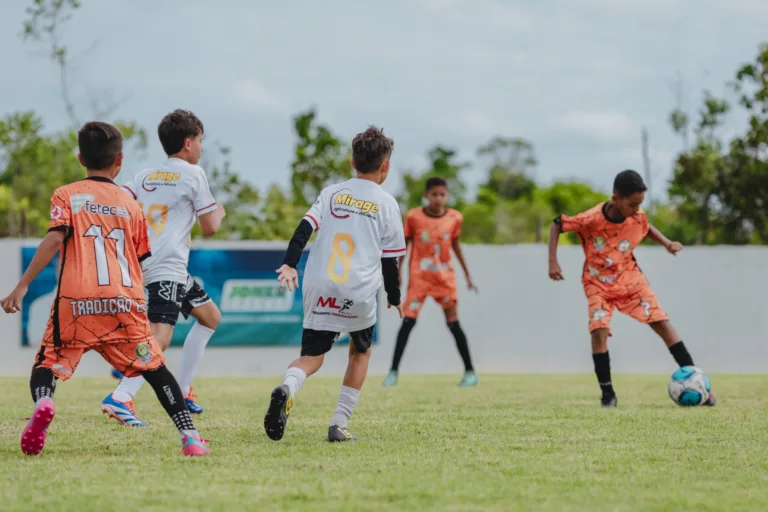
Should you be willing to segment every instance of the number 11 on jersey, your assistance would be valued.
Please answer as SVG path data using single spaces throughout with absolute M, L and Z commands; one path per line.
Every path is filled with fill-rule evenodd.
M 344 284 L 349 281 L 351 269 L 351 260 L 354 255 L 356 245 L 351 235 L 347 233 L 337 233 L 334 237 L 330 256 L 327 269 L 327 274 L 330 280 L 337 284 Z M 341 264 L 342 272 L 338 273 L 335 268 L 337 262 Z

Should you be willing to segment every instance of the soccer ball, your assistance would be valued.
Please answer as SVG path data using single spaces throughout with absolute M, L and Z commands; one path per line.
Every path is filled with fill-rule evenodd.
M 693 406 L 700 405 L 708 400 L 711 389 L 710 380 L 702 370 L 693 366 L 684 366 L 675 371 L 672 375 L 668 383 L 668 391 L 669 395 L 674 402 L 681 406 Z

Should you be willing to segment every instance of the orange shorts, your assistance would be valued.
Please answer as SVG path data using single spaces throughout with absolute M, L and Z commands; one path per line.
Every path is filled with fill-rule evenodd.
M 589 317 L 589 332 L 602 328 L 609 328 L 614 308 L 642 323 L 649 324 L 665 320 L 669 318 L 660 306 L 656 296 L 644 276 L 640 274 L 632 279 L 626 280 L 627 284 L 617 283 L 611 287 L 589 282 L 583 284 L 588 301 Z
M 409 287 L 405 303 L 404 316 L 409 318 L 416 319 L 427 297 L 432 297 L 444 310 L 457 305 L 457 292 L 455 288 L 441 288 Z
M 150 337 L 144 340 L 135 342 L 116 342 L 91 345 L 87 343 L 78 341 L 65 342 L 59 347 L 55 347 L 53 341 L 44 340 L 39 349 L 33 368 L 48 368 L 62 381 L 66 380 L 73 375 L 83 355 L 90 350 L 96 351 L 114 368 L 127 377 L 137 377 L 141 372 L 154 370 L 166 364 L 165 357 L 154 339 Z

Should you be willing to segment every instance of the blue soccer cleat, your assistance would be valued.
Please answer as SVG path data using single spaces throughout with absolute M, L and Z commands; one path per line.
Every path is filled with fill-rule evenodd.
M 477 385 L 479 381 L 478 377 L 474 371 L 466 371 L 462 379 L 459 384 L 459 387 L 471 387 Z
M 116 401 L 110 393 L 103 401 L 101 407 L 102 412 L 109 417 L 113 418 L 123 425 L 134 427 L 147 427 L 148 425 L 139 419 L 135 413 L 133 401 L 127 402 Z
M 197 395 L 193 393 L 191 385 L 189 393 L 185 398 L 185 402 L 190 413 L 193 414 L 201 414 L 204 412 L 204 408 L 197 404 L 195 400 L 197 399 Z
M 397 385 L 398 381 L 398 372 L 396 371 L 390 371 L 390 372 L 385 379 L 383 383 L 384 388 L 385 387 L 393 387 Z

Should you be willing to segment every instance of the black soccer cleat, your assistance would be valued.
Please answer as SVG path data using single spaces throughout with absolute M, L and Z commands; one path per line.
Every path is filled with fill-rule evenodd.
M 702 405 L 706 406 L 713 407 L 716 405 L 716 398 L 714 394 L 710 392 L 708 399 Z
M 336 425 L 334 425 L 329 427 L 328 434 L 328 438 L 329 442 L 338 442 L 353 441 L 358 439 L 358 437 L 351 434 L 346 428 L 342 428 Z
M 265 432 L 269 438 L 275 441 L 279 441 L 283 436 L 293 402 L 288 385 L 281 385 L 273 390 L 269 407 L 264 419 Z
M 617 399 L 616 395 L 607 394 L 602 396 L 601 401 L 601 407 L 606 408 L 617 408 Z

